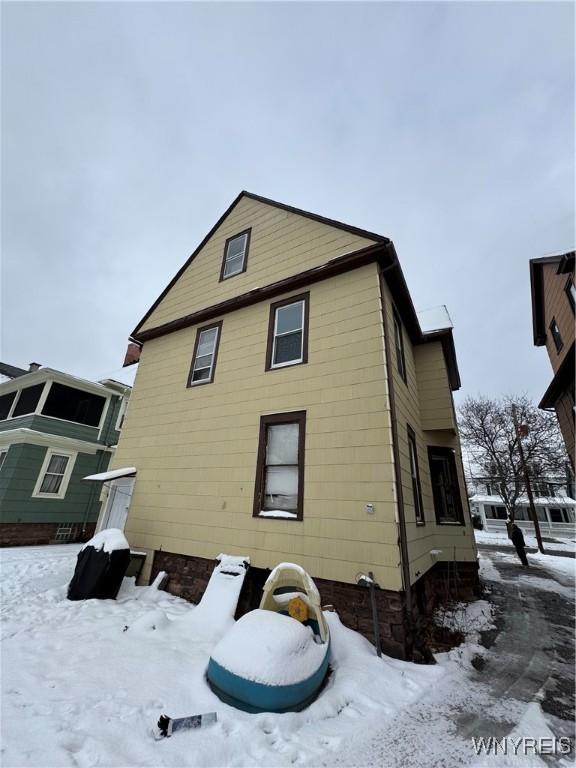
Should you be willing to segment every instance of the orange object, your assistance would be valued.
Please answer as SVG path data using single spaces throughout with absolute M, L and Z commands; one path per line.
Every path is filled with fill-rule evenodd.
M 298 621 L 304 623 L 309 617 L 309 610 L 307 605 L 303 599 L 299 597 L 291 599 L 288 604 L 288 612 L 290 616 Z

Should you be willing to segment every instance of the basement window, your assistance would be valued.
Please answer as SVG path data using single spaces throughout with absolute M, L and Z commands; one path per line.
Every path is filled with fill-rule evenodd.
M 20 391 L 18 399 L 12 414 L 12 417 L 20 416 L 34 413 L 37 407 L 45 385 L 41 384 L 25 388 Z
M 551 323 L 549 327 L 554 343 L 557 352 L 559 353 L 562 349 L 564 345 L 560 331 L 555 318 L 553 318 Z
M 53 382 L 50 388 L 42 413 L 43 415 L 95 427 L 99 426 L 106 401 L 105 397 L 100 396 L 57 383 Z
M 246 271 L 248 253 L 251 229 L 245 231 L 226 240 L 222 265 L 221 270 L 220 281 L 224 280 L 228 278 Z

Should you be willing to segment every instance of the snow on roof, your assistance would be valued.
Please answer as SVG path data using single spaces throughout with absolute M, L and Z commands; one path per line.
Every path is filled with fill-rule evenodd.
M 560 496 L 558 497 L 534 497 L 534 504 L 541 506 L 555 506 L 572 507 L 576 506 L 576 500 L 566 496 Z M 504 503 L 501 497 L 496 495 L 489 495 L 475 494 L 468 499 L 472 503 L 477 503 L 498 505 L 502 506 Z M 521 505 L 525 505 L 529 504 L 527 496 L 520 496 L 516 502 Z
M 453 328 L 453 324 L 451 318 L 445 305 L 435 306 L 417 312 L 417 316 L 421 329 L 423 333 L 428 333 L 439 330 L 449 329 Z
M 115 479 L 132 476 L 136 475 L 137 471 L 136 467 L 125 467 L 91 475 L 84 477 L 82 481 L 89 481 L 104 482 Z

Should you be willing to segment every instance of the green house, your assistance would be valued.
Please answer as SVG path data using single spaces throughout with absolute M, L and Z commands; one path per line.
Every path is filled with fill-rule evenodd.
M 41 368 L 33 364 L 30 372 L 0 363 L 0 546 L 42 544 L 86 540 L 93 534 L 100 507 L 100 485 L 82 482 L 87 475 L 106 471 L 115 450 L 131 388 L 125 384 L 109 379 L 94 383 L 48 368 Z

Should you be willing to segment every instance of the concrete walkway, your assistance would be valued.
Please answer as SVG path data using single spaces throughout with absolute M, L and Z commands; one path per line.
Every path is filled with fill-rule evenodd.
M 574 738 L 574 559 L 554 558 L 559 568 L 533 562 L 530 568 L 523 568 L 511 547 L 479 546 L 483 579 L 490 593 L 489 598 L 496 607 L 496 629 L 483 633 L 482 642 L 487 649 L 475 658 L 473 667 L 464 661 L 411 709 L 402 711 L 381 729 L 377 727 L 361 735 L 343 750 L 334 765 L 415 768 L 493 765 L 573 765 L 573 755 L 569 759 L 552 756 L 478 757 L 473 748 L 472 737 L 531 737 L 550 736 Z

